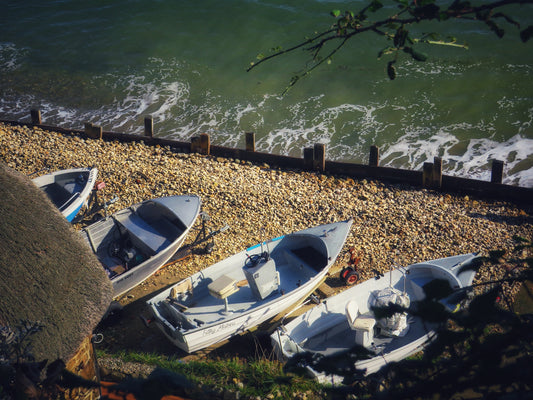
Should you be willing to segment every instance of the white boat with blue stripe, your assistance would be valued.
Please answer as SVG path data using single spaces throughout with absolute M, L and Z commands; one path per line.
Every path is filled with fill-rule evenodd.
M 349 220 L 322 225 L 282 236 L 260 243 L 215 264 L 179 282 L 153 297 L 147 302 L 153 315 L 154 320 L 169 340 L 179 348 L 190 353 L 212 345 L 244 332 L 281 313 L 309 295 L 322 283 L 341 250 L 349 233 L 353 220 Z
M 31 180 L 34 184 L 44 191 L 52 202 L 69 222 L 73 220 L 83 206 L 87 204 L 89 197 L 96 182 L 98 172 L 97 168 L 75 168 L 71 169 L 61 170 L 40 176 Z

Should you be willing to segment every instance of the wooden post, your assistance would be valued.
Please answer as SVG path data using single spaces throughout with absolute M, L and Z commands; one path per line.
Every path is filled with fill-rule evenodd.
M 145 136 L 149 137 L 153 137 L 153 117 L 151 116 L 146 116 L 144 120 L 144 128 Z
M 37 125 L 41 125 L 42 121 L 41 116 L 41 111 L 37 109 L 32 109 L 30 112 L 31 116 L 32 124 Z
M 493 160 L 492 162 L 491 183 L 494 183 L 501 184 L 503 179 L 503 172 L 504 162 L 499 160 Z
M 203 133 L 199 135 L 201 136 L 192 137 L 191 140 L 191 152 L 196 153 L 208 155 L 210 154 L 210 139 L 208 134 Z
M 433 163 L 427 162 L 426 161 L 423 165 L 423 169 L 422 184 L 423 187 L 431 187 L 431 186 L 433 179 Z
M 325 144 L 318 143 L 314 145 L 313 154 L 313 168 L 314 170 L 323 171 L 325 170 Z
M 438 189 L 442 188 L 442 159 L 439 157 L 434 157 L 432 176 L 432 187 Z
M 200 143 L 202 154 L 209 155 L 210 153 L 210 138 L 208 134 L 204 133 L 203 132 L 200 136 Z
M 90 137 L 92 137 L 93 125 L 92 123 L 88 122 L 87 121 L 84 125 L 84 130 L 86 135 Z
M 191 137 L 191 150 L 190 148 L 191 153 L 199 153 L 200 143 L 200 137 L 198 136 L 193 136 L 195 137 Z
M 313 148 L 305 148 L 303 149 L 304 167 L 305 169 L 309 170 L 313 169 L 313 152 L 314 154 Z
M 101 126 L 92 125 L 92 134 L 94 139 L 102 139 L 103 135 L 103 130 Z
M 369 162 L 369 166 L 373 166 L 377 167 L 379 164 L 379 147 L 375 145 L 372 145 L 370 148 Z
M 246 147 L 246 151 L 255 152 L 255 133 L 253 132 L 246 132 L 245 135 Z

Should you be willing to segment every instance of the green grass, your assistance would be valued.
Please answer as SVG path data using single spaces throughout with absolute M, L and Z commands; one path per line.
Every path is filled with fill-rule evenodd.
M 176 373 L 185 376 L 191 383 L 221 390 L 230 390 L 234 392 L 240 392 L 241 398 L 257 397 L 279 399 L 293 399 L 298 398 L 298 394 L 305 394 L 307 399 L 318 399 L 324 396 L 323 387 L 313 380 L 287 374 L 283 372 L 282 364 L 265 358 L 261 359 L 248 360 L 237 358 L 190 361 L 184 362 L 178 359 L 170 359 L 160 355 L 134 352 L 110 354 L 98 350 L 98 357 L 111 357 L 126 362 L 134 362 L 159 367 Z

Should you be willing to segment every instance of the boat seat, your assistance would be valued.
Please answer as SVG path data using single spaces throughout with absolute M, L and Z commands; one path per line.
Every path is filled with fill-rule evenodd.
M 214 297 L 221 299 L 225 299 L 231 295 L 239 290 L 237 283 L 234 279 L 229 277 L 226 275 L 222 275 L 209 284 L 208 287 L 209 293 Z
M 139 216 L 131 212 L 130 214 L 117 216 L 117 219 L 132 236 L 136 237 L 139 241 L 143 243 L 155 254 L 167 247 L 172 243 L 152 226 Z
M 356 344 L 366 347 L 370 347 L 374 338 L 374 328 L 376 321 L 371 314 L 360 314 L 359 307 L 355 300 L 350 300 L 346 305 L 345 310 L 350 328 L 356 332 L 355 339 Z

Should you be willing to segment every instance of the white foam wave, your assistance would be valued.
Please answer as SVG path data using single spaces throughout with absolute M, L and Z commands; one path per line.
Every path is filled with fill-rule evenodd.
M 533 186 L 533 139 L 526 138 L 518 134 L 508 140 L 501 142 L 486 138 L 461 140 L 451 132 L 441 131 L 426 139 L 417 139 L 418 135 L 413 133 L 404 136 L 398 142 L 386 147 L 382 152 L 383 165 L 400 166 L 406 166 L 410 169 L 417 170 L 422 170 L 424 162 L 432 162 L 434 157 L 441 157 L 443 161 L 443 173 L 455 176 L 460 176 L 483 180 L 490 180 L 492 160 L 504 160 L 504 183 L 529 187 Z

